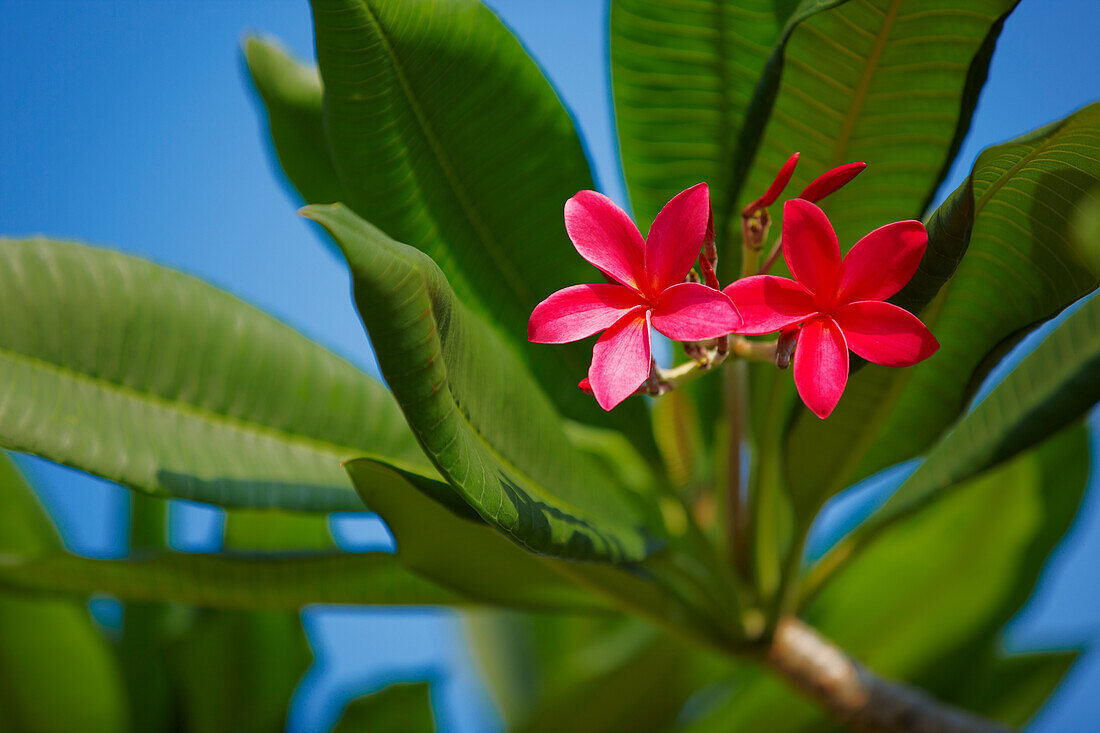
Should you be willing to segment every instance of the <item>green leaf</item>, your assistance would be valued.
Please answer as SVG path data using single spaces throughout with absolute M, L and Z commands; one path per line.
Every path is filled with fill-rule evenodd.
M 601 564 L 568 562 L 527 552 L 481 519 L 446 486 L 408 473 L 402 477 L 409 482 L 403 487 L 396 487 L 393 481 L 379 480 L 377 474 L 394 470 L 383 464 L 366 459 L 347 463 L 348 471 L 365 501 L 376 507 L 396 538 L 398 560 L 419 575 L 468 596 L 492 603 L 532 610 L 603 614 L 616 608 L 638 614 L 696 641 L 713 644 L 721 630 L 701 612 L 698 598 L 688 598 L 695 605 L 687 606 L 668 580 L 678 574 L 668 572 L 663 556 L 655 556 L 645 567 L 621 569 Z
M 291 513 L 274 510 L 252 510 L 237 509 L 228 511 L 225 526 L 225 547 L 237 551 L 275 552 L 280 551 L 311 551 L 318 552 L 331 550 L 335 544 L 328 527 L 328 517 L 323 515 Z
M 935 446 L 915 472 L 884 505 L 858 529 L 857 533 L 876 532 L 878 527 L 927 502 L 933 501 L 944 491 L 1036 444 L 1084 414 L 1100 399 L 1100 299 L 1089 299 L 1031 353 L 971 412 L 962 418 L 947 437 Z
M 1100 279 L 1087 265 L 1095 255 L 1078 249 L 1069 223 L 1077 205 L 1100 178 L 1100 153 L 1095 143 L 1100 133 L 1100 105 L 1093 105 L 1052 126 L 988 150 L 979 157 L 970 177 L 929 221 L 930 243 L 917 277 L 895 300 L 914 311 L 935 294 L 920 316 L 932 328 L 942 347 L 933 357 L 914 367 L 899 370 L 868 364 L 853 374 L 838 408 L 826 422 L 803 412 L 796 417 L 787 439 L 787 471 L 793 490 L 809 508 L 849 483 L 925 450 L 959 415 L 987 372 L 1022 336 L 1098 286 Z M 1100 251 L 1100 242 L 1091 242 L 1092 252 Z
M 0 432 L 0 444 L 94 473 L 138 491 L 232 506 L 268 507 L 317 512 L 363 509 L 339 463 L 357 455 L 370 455 L 410 471 L 434 475 L 388 391 L 359 370 L 270 317 L 222 291 L 183 274 L 116 252 L 46 239 L 0 240 Z
M 0 729 L 41 733 L 68 733 L 77 729 L 89 733 L 121 733 L 130 729 L 128 705 L 117 657 L 95 627 L 82 600 L 35 599 L 7 592 L 0 594 L 0 697 Z M 48 518 L 30 488 L 6 455 L 0 455 L 0 552 L 46 553 L 60 548 L 60 542 Z
M 897 0 L 859 0 L 808 15 L 792 31 L 781 58 L 781 78 L 767 77 L 758 95 L 767 96 L 767 85 L 777 83 L 769 115 L 738 200 L 742 205 L 764 193 L 785 160 L 796 150 L 802 154 L 787 193 L 793 196 L 824 171 L 850 161 L 867 161 L 869 168 L 824 204 L 845 249 L 870 231 L 891 221 L 919 217 L 930 202 L 966 133 L 1002 22 L 1019 0 L 978 0 L 917 6 Z M 774 228 L 778 231 L 782 211 L 776 211 Z M 739 244 L 730 237 L 727 248 Z
M 991 648 L 982 658 L 983 662 L 958 688 L 956 703 L 968 709 L 985 712 L 988 716 L 1014 725 L 1022 725 L 1035 715 L 1058 686 L 1077 658 L 1077 652 L 1027 653 L 1006 656 Z
M 423 682 L 408 684 L 394 684 L 374 693 L 353 700 L 346 708 L 332 733 L 432 733 L 435 729 L 430 693 L 430 684 Z
M 131 601 L 167 601 L 212 608 L 297 610 L 308 604 L 354 604 L 398 606 L 444 605 L 469 605 L 473 602 L 409 572 L 391 553 L 377 553 L 271 556 L 164 552 L 123 560 L 97 560 L 59 552 L 47 554 L 0 553 L 0 586 L 40 592 L 85 594 L 103 592 Z
M 1071 525 L 1088 479 L 1089 449 L 1087 431 L 1080 424 L 994 470 L 973 479 L 936 502 L 892 525 L 834 577 L 805 610 L 805 620 L 878 674 L 917 685 L 942 700 L 965 707 L 1014 727 L 1023 724 L 1035 711 L 1066 669 L 1066 660 L 1037 662 L 1032 656 L 1003 658 L 993 652 L 999 630 L 1025 603 L 1048 556 Z M 823 711 L 769 674 L 754 672 L 739 680 L 734 694 L 690 731 L 795 731 L 829 729 Z
M 207 733 L 278 733 L 285 730 L 287 711 L 293 692 L 313 657 L 297 614 L 247 611 L 202 611 L 191 628 L 168 650 L 174 673 L 174 689 L 179 701 L 185 730 Z
M 412 4 L 379 0 L 313 0 L 317 54 L 324 87 L 325 130 L 346 205 L 397 240 L 419 248 L 442 267 L 458 297 L 495 329 L 502 345 L 525 362 L 551 399 L 565 415 L 588 423 L 618 426 L 642 446 L 652 446 L 643 402 L 637 399 L 608 415 L 575 386 L 587 372 L 591 356 L 588 344 L 533 346 L 527 343 L 527 322 L 535 305 L 554 291 L 572 285 L 600 280 L 598 273 L 578 256 L 565 234 L 562 206 L 576 191 L 593 187 L 586 159 L 570 117 L 542 73 L 507 28 L 478 0 L 423 0 Z
M 123 604 L 121 636 L 117 648 L 130 702 L 131 723 L 135 730 L 151 733 L 170 733 L 175 715 L 168 666 L 164 664 L 166 643 L 171 633 L 170 609 L 166 604 L 137 602 Z M 161 550 L 168 545 L 168 500 L 132 492 L 128 496 L 130 507 L 128 526 L 129 550 L 131 554 Z
M 351 461 L 346 467 L 361 496 L 385 521 L 397 543 L 397 560 L 415 573 L 466 596 L 504 605 L 539 609 L 608 611 L 609 607 L 600 597 L 568 580 L 552 568 L 554 562 L 530 553 L 484 522 L 466 506 L 464 517 L 431 497 L 441 497 L 450 487 L 427 487 L 397 481 L 385 475 L 393 470 L 369 459 Z
M 633 210 L 644 233 L 659 210 L 675 194 L 701 181 L 708 181 L 717 210 L 724 211 L 733 194 L 737 142 L 759 80 L 798 0 L 688 0 L 684 2 L 655 2 L 651 0 L 612 0 L 610 12 L 611 69 L 620 152 Z
M 290 701 L 295 688 L 314 658 L 297 612 L 242 611 L 201 609 L 193 612 L 188 626 L 172 640 L 165 653 L 170 663 L 178 717 L 183 719 L 187 730 L 215 733 L 277 733 L 284 731 Z M 326 516 L 283 513 L 275 510 L 235 510 L 228 511 L 225 524 L 225 547 L 234 551 L 317 551 L 331 549 L 334 544 L 328 532 Z
M 555 733 L 566 729 L 574 733 L 601 733 L 605 731 L 670 730 L 683 705 L 707 680 L 692 650 L 665 635 L 650 636 L 637 650 L 597 673 L 584 677 L 557 694 L 548 696 L 531 712 L 525 723 L 514 728 L 521 733 Z M 590 652 L 606 651 L 598 648 Z
M 334 169 L 325 136 L 322 112 L 322 88 L 317 70 L 313 67 L 297 62 L 275 42 L 253 36 L 246 39 L 244 45 L 245 59 L 254 85 L 266 111 L 274 151 L 285 175 L 305 203 L 332 203 L 343 200 L 345 196 Z
M 618 563 L 641 561 L 653 548 L 653 542 L 641 525 L 639 506 L 600 471 L 587 455 L 569 445 L 561 419 L 525 368 L 499 338 L 457 299 L 444 275 L 430 258 L 414 248 L 396 242 L 342 206 L 308 206 L 302 213 L 325 227 L 336 239 L 351 267 L 356 302 L 386 379 L 424 450 L 461 497 L 486 521 L 532 551 L 568 558 Z

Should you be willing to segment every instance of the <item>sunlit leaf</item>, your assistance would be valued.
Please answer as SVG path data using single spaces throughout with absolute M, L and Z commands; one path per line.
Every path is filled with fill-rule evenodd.
M 447 480 L 481 517 L 533 551 L 569 558 L 613 562 L 640 561 L 655 547 L 641 524 L 641 511 L 635 501 L 602 474 L 588 456 L 569 445 L 559 416 L 522 364 L 491 330 L 456 298 L 445 276 L 431 259 L 414 248 L 396 242 L 343 206 L 309 206 L 302 212 L 327 228 L 342 249 L 352 271 L 356 303 L 379 360 L 380 368 L 420 443 Z
M 982 153 L 970 177 L 929 221 L 931 242 L 916 278 L 895 300 L 914 311 L 935 296 L 920 314 L 942 344 L 937 354 L 913 368 L 897 369 L 867 365 L 854 374 L 836 411 L 824 422 L 804 412 L 795 419 L 788 437 L 787 469 L 793 489 L 807 509 L 851 482 L 923 451 L 957 418 L 985 374 L 1022 336 L 1098 286 L 1100 277 L 1088 267 L 1089 257 L 1075 243 L 1069 222 L 1077 204 L 1100 179 L 1100 153 L 1095 143 L 1100 131 L 1100 105 L 1092 105 L 1059 123 Z
M 357 369 L 268 316 L 224 292 L 181 273 L 115 252 L 48 239 L 0 240 L 0 444 L 57 461 L 121 483 L 134 490 L 231 506 L 270 507 L 316 512 L 363 509 L 339 462 L 358 455 L 373 456 L 414 472 L 435 475 L 385 388 Z
M 644 405 L 636 400 L 607 415 L 575 387 L 587 371 L 591 355 L 587 344 L 534 346 L 527 343 L 527 321 L 535 305 L 560 287 L 599 280 L 599 273 L 579 257 L 566 236 L 562 212 L 565 201 L 579 190 L 593 187 L 586 159 L 570 117 L 542 73 L 517 40 L 486 6 L 475 0 L 424 0 L 412 3 L 377 0 L 314 0 L 312 4 L 317 53 L 324 89 L 324 127 L 346 206 L 396 239 L 423 250 L 444 270 L 457 296 L 497 332 L 500 348 L 508 349 L 525 362 L 553 403 L 566 415 L 588 423 L 619 426 L 640 445 L 652 445 Z

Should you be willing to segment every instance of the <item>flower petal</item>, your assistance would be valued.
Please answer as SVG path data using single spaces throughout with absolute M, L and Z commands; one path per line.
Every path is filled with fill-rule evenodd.
M 824 309 L 831 304 L 841 260 L 841 255 L 837 237 L 825 213 L 816 205 L 800 199 L 793 199 L 785 203 L 782 236 L 782 246 L 786 263 L 797 281 L 814 295 L 819 306 Z
M 723 293 L 698 283 L 682 283 L 666 289 L 662 292 L 657 308 L 651 313 L 652 326 L 669 338 L 676 341 L 695 341 L 723 336 L 736 330 L 741 325 L 741 319 L 731 300 Z
M 852 162 L 829 170 L 810 183 L 797 198 L 812 202 L 816 202 L 822 199 L 841 188 L 853 179 L 868 166 L 863 162 Z
M 760 209 L 766 208 L 775 202 L 789 183 L 801 153 L 795 152 L 783 165 L 772 183 L 764 194 L 758 199 L 745 207 L 744 212 L 748 214 Z
M 849 367 L 848 350 L 844 335 L 836 323 L 829 317 L 819 317 L 809 322 L 800 331 L 794 357 L 794 378 L 798 393 L 808 408 L 821 419 L 828 417 L 839 401 L 847 382 Z
M 844 333 L 849 348 L 864 359 L 881 365 L 898 367 L 909 366 L 929 357 L 939 348 L 938 342 L 928 329 L 916 316 L 897 306 L 880 301 L 862 301 L 840 307 L 832 314 Z
M 565 343 L 585 338 L 610 326 L 632 308 L 642 304 L 641 298 L 634 290 L 620 285 L 604 284 L 588 284 L 573 286 L 557 291 L 536 306 L 529 320 L 528 333 L 529 341 L 537 343 Z
M 605 410 L 610 410 L 633 393 L 649 376 L 651 361 L 651 343 L 648 308 L 638 307 L 629 312 L 608 328 L 595 344 L 589 375 L 590 386 L 599 405 Z
M 758 275 L 737 280 L 722 291 L 730 297 L 742 317 L 742 326 L 736 331 L 741 334 L 757 335 L 775 332 L 793 324 L 808 320 L 818 313 L 818 309 L 811 294 L 798 283 L 790 279 L 767 275 Z
M 645 269 L 654 293 L 658 294 L 666 288 L 682 282 L 699 254 L 706 237 L 711 213 L 709 191 L 707 183 L 700 183 L 679 193 L 668 202 L 657 215 L 650 229 L 645 246 Z
M 644 242 L 634 223 L 625 212 L 607 197 L 594 191 L 580 191 L 565 203 L 565 224 L 569 237 L 582 257 L 619 283 L 640 290 L 644 287 Z
M 928 238 L 926 229 L 919 221 L 910 220 L 891 223 L 871 232 L 858 241 L 846 255 L 839 271 L 836 302 L 842 304 L 856 301 L 873 300 L 883 300 L 895 294 L 913 277 L 926 249 Z

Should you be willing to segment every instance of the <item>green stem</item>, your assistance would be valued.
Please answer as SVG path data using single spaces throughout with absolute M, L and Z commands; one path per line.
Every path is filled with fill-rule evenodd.
M 726 415 L 729 426 L 726 471 L 726 496 L 728 551 L 730 563 L 741 578 L 749 578 L 746 548 L 746 509 L 742 489 L 742 442 L 746 427 L 748 391 L 744 364 L 734 364 L 724 375 L 723 385 L 726 398 Z
M 779 584 L 765 627 L 765 635 L 773 634 L 780 620 L 791 612 L 796 604 L 802 563 L 809 532 L 810 524 L 809 520 L 799 520 L 795 526 L 791 545 L 786 556 L 780 578 Z
M 164 731 L 170 728 L 170 686 L 164 661 L 163 636 L 166 605 L 157 603 L 127 602 L 123 611 L 123 631 L 120 654 L 131 706 L 133 729 L 139 731 Z M 131 491 L 130 546 L 131 555 L 143 550 L 164 548 L 167 544 L 167 500 Z

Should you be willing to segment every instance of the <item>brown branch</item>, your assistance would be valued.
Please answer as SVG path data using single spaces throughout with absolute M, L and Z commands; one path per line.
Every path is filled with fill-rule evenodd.
M 806 695 L 825 707 L 853 730 L 873 733 L 1005 733 L 1008 729 L 941 702 L 924 692 L 908 686 L 881 678 L 850 658 L 841 649 L 795 617 L 785 617 L 778 625 L 766 658 L 771 668 Z

